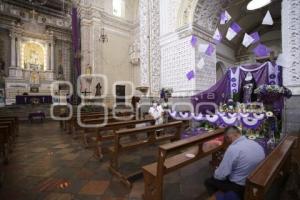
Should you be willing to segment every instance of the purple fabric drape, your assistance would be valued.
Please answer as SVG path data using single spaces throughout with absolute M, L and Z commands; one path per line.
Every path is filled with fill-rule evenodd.
M 226 73 L 217 83 L 207 90 L 199 93 L 191 97 L 192 102 L 195 107 L 195 112 L 204 112 L 207 110 L 214 111 L 216 105 L 217 106 L 221 103 L 226 102 L 231 97 L 230 82 L 230 78 L 231 74 L 229 69 Z M 257 87 L 263 84 L 269 84 L 269 75 L 268 68 L 269 64 L 276 65 L 273 63 L 267 62 L 263 64 L 258 64 L 243 66 L 239 66 L 240 70 L 239 79 L 240 79 L 239 84 L 239 89 L 238 93 L 241 93 L 242 84 L 248 72 L 252 72 L 251 73 L 254 78 Z M 282 87 L 282 70 L 279 65 L 279 76 L 278 74 L 279 83 Z M 283 104 L 282 99 L 278 99 L 277 103 L 278 107 L 282 108 Z M 210 105 L 208 105 L 215 102 L 215 106 Z
M 76 78 L 81 74 L 80 57 L 80 20 L 78 16 L 77 8 L 73 6 L 72 11 L 72 35 L 73 53 L 73 62 L 76 72 L 76 77 L 74 78 L 78 79 Z

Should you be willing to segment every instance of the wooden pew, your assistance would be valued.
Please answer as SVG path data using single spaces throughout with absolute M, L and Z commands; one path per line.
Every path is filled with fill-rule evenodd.
M 68 119 L 68 129 L 69 133 L 73 135 L 75 134 L 75 130 L 77 130 L 81 128 L 78 123 L 79 119 L 82 122 L 86 123 L 95 124 L 100 122 L 101 123 L 102 123 L 104 118 L 106 117 L 108 120 L 108 122 L 116 121 L 120 121 L 118 118 L 114 117 L 112 113 L 108 113 L 107 115 L 103 113 L 81 113 L 80 117 L 76 114 L 73 115 L 69 121 Z M 125 113 L 119 112 L 121 113 L 116 113 L 116 116 L 119 117 L 125 117 L 129 115 L 131 115 L 132 114 L 127 112 Z
M 88 140 L 91 134 L 95 133 L 95 130 L 98 128 L 102 128 L 106 126 L 107 126 L 108 123 L 121 122 L 125 122 L 130 120 L 130 119 L 125 117 L 121 117 L 115 118 L 111 116 L 104 118 L 89 119 L 85 119 L 81 122 L 85 125 L 88 125 L 86 126 L 81 126 L 78 124 L 77 128 L 76 126 L 76 131 L 81 133 L 82 138 L 84 143 L 86 147 L 90 147 L 89 146 Z
M 77 123 L 78 118 L 79 114 L 78 113 L 74 113 L 70 119 L 68 120 L 67 121 L 67 130 L 69 133 L 73 135 L 75 131 L 78 124 Z M 94 112 L 92 113 L 80 113 L 80 115 L 81 121 L 85 119 L 87 119 L 102 118 L 106 115 L 104 113 Z M 111 116 L 111 114 L 110 114 L 107 116 Z
M 224 143 L 212 148 L 207 148 L 207 142 L 218 138 L 224 136 L 224 129 L 217 129 L 219 130 L 209 132 L 196 136 L 178 141 L 160 146 L 158 150 L 158 162 L 147 165 L 143 167 L 144 181 L 145 192 L 144 197 L 145 200 L 163 200 L 163 185 L 164 175 L 181 168 L 209 155 L 213 154 L 221 150 L 225 149 L 227 145 Z
M 9 132 L 10 128 L 9 126 L 5 126 L 1 125 L 0 128 L 0 153 L 2 154 L 4 163 L 7 164 L 8 162 L 9 145 Z
M 268 191 L 271 187 L 275 180 L 279 177 L 285 177 L 289 172 L 291 161 L 292 151 L 293 147 L 296 143 L 298 137 L 290 136 L 286 136 L 282 141 L 265 159 L 248 177 L 246 183 L 244 199 L 247 200 L 267 200 L 266 195 Z
M 85 129 L 85 133 L 87 138 L 88 136 L 88 132 L 92 132 L 96 134 L 96 137 L 91 137 L 91 139 L 95 141 L 96 147 L 96 154 L 101 160 L 103 157 L 103 150 L 102 145 L 103 141 L 112 140 L 114 139 L 114 133 L 119 130 L 122 129 L 135 128 L 136 125 L 145 124 L 150 123 L 148 124 L 154 125 L 155 121 L 152 119 L 142 119 L 140 120 L 118 121 L 116 122 L 107 123 L 105 126 L 93 129 Z
M 9 148 L 10 153 L 12 151 L 13 143 L 15 139 L 14 135 L 15 133 L 15 129 L 13 125 L 13 121 L 9 120 L 7 121 L 0 121 L 0 126 L 7 126 L 8 128 L 8 138 L 7 136 L 9 146 L 8 146 Z
M 137 172 L 129 176 L 123 175 L 119 169 L 119 163 L 118 161 L 120 154 L 129 150 L 133 150 L 141 147 L 145 147 L 147 145 L 157 143 L 157 142 L 170 140 L 172 141 L 180 139 L 180 135 L 182 131 L 182 124 L 181 120 L 176 122 L 173 122 L 165 124 L 148 126 L 148 127 L 135 128 L 123 130 L 116 131 L 114 138 L 114 146 L 110 148 L 111 154 L 111 160 L 109 169 L 112 174 L 117 176 L 125 184 L 130 187 L 132 186 L 129 180 L 130 179 L 139 175 L 142 172 Z M 130 136 L 136 136 L 140 134 L 144 134 L 147 133 L 147 138 L 144 140 L 140 140 L 136 139 L 135 141 L 123 144 L 121 141 L 122 138 Z M 156 136 L 156 132 L 168 128 L 173 128 L 176 130 L 171 134 L 164 134 L 160 136 Z
M 13 125 L 15 129 L 15 133 L 17 137 L 19 130 L 19 120 L 17 116 L 0 116 L 0 121 L 11 120 L 13 121 Z

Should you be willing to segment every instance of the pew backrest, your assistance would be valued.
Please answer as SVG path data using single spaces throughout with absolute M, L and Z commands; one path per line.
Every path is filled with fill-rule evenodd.
M 100 132 L 108 130 L 112 130 L 115 131 L 119 130 L 123 128 L 126 128 L 140 124 L 144 124 L 151 123 L 149 124 L 153 125 L 155 121 L 152 119 L 140 119 L 142 120 L 138 120 L 122 121 L 109 123 L 105 126 L 104 127 L 96 128 L 97 135 L 98 134 L 100 134 Z
M 9 126 L 0 125 L 0 141 L 1 145 L 2 145 L 7 142 L 8 138 L 9 130 Z
M 288 173 L 288 169 L 290 165 L 291 158 L 291 154 L 293 147 L 297 141 L 297 137 L 291 136 L 286 136 L 277 146 L 265 159 L 262 163 L 260 163 L 256 169 L 249 175 L 246 182 L 246 186 L 244 200 L 264 200 L 267 192 L 273 184 L 275 179 L 279 176 L 283 176 L 285 172 Z
M 149 165 L 144 166 L 143 169 L 145 184 L 145 190 L 144 199 L 147 200 L 153 200 L 151 199 L 162 200 L 163 198 L 163 180 L 165 175 L 175 170 L 179 169 L 200 159 L 204 157 L 224 149 L 228 146 L 223 142 L 217 145 L 212 148 L 204 149 L 204 146 L 209 142 L 213 140 L 224 136 L 224 129 L 218 129 L 218 130 L 207 132 L 200 135 L 166 144 L 160 146 L 158 150 L 158 161 Z
M 224 129 L 217 129 L 219 130 L 212 131 L 193 137 L 166 144 L 160 146 L 158 152 L 158 167 L 157 165 L 158 176 L 166 174 L 184 166 L 196 161 L 213 153 L 214 152 L 219 150 L 225 147 L 225 142 L 217 148 L 214 148 L 208 151 L 204 151 L 204 144 L 212 140 L 224 136 Z M 186 149 L 197 146 L 197 152 L 195 153 L 193 158 L 189 158 L 186 153 L 182 153 L 178 154 L 180 152 Z M 174 157 L 173 155 L 177 153 Z

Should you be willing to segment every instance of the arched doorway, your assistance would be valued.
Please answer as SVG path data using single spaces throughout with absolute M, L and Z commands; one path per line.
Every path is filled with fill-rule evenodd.
M 216 68 L 216 81 L 219 81 L 224 75 L 225 71 L 225 67 L 224 62 L 223 64 L 220 60 L 218 63 L 217 61 Z

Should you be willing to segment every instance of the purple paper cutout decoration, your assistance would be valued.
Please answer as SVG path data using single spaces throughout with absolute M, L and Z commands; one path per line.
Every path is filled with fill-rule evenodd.
M 260 39 L 259 33 L 257 32 L 255 32 L 249 35 L 255 40 L 251 43 L 253 44 L 259 41 Z
M 220 29 L 216 29 L 215 33 L 213 37 L 214 41 L 215 39 L 216 44 L 218 44 L 222 41 L 223 37 L 220 31 L 218 30 Z
M 213 53 L 215 49 L 214 48 L 212 44 L 209 44 L 209 45 L 206 51 L 205 52 L 206 55 L 211 56 Z
M 227 21 L 227 19 L 225 11 L 223 11 L 220 16 L 220 19 L 223 21 Z
M 233 22 L 230 27 L 230 28 L 236 32 L 237 33 L 238 33 L 243 29 L 235 22 Z
M 253 50 L 254 54 L 258 57 L 264 57 L 269 56 L 270 51 L 266 46 L 262 44 L 258 44 Z
M 190 80 L 194 78 L 195 76 L 195 75 L 193 70 L 189 71 L 186 75 L 187 79 Z
M 220 16 L 220 24 L 226 24 L 231 18 L 231 17 L 227 11 L 223 11 Z
M 191 44 L 194 48 L 196 45 L 198 40 L 196 36 L 193 35 L 191 39 Z

